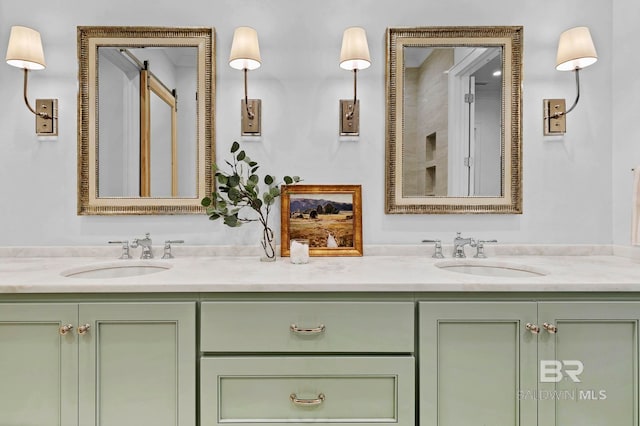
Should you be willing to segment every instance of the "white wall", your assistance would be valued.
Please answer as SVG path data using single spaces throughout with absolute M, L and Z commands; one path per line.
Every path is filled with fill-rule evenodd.
M 612 105 L 613 140 L 613 241 L 617 244 L 629 245 L 630 241 L 630 229 L 632 205 L 631 200 L 633 177 L 630 169 L 640 166 L 640 78 L 638 78 L 638 69 L 640 62 L 635 47 L 638 39 L 637 26 L 637 20 L 640 15 L 640 2 L 623 0 L 613 0 L 613 29 L 612 50 L 613 54 L 611 87 L 614 101 Z
M 242 74 L 226 65 L 234 27 L 241 25 L 254 26 L 259 32 L 263 66 L 249 75 L 249 96 L 263 99 L 263 137 L 244 143 L 251 157 L 262 163 L 262 170 L 278 175 L 299 173 L 307 183 L 363 184 L 364 243 L 415 243 L 426 237 L 450 240 L 456 230 L 478 237 L 494 237 L 504 242 L 559 243 L 609 243 L 612 239 L 612 107 L 611 85 L 612 69 L 612 33 L 619 39 L 621 30 L 631 32 L 638 9 L 633 0 L 614 0 L 618 30 L 614 30 L 612 3 L 600 0 L 496 0 L 398 1 L 345 0 L 302 1 L 296 0 L 167 0 L 55 1 L 33 0 L 26 2 L 0 2 L 0 42 L 6 46 L 11 25 L 22 24 L 41 30 L 49 68 L 31 74 L 30 97 L 59 97 L 60 136 L 54 141 L 38 141 L 33 132 L 33 117 L 21 103 L 22 71 L 6 65 L 0 65 L 0 97 L 5 103 L 0 119 L 0 245 L 103 244 L 109 239 L 139 236 L 149 230 L 157 241 L 167 238 L 183 238 L 190 244 L 254 244 L 259 236 L 258 228 L 229 229 L 202 216 L 111 217 L 76 217 L 76 108 L 77 84 L 76 25 L 215 26 L 217 35 L 217 59 L 216 134 L 218 159 L 224 159 L 233 140 L 239 139 L 239 103 L 242 96 Z M 523 149 L 524 215 L 384 215 L 385 85 L 385 29 L 390 26 L 428 26 L 433 25 L 524 25 L 524 50 Z M 561 30 L 577 25 L 590 26 L 601 60 L 582 73 L 583 95 L 579 107 L 568 116 L 568 132 L 564 138 L 542 138 L 542 98 L 574 96 L 573 75 L 554 71 L 556 43 Z M 358 91 L 361 102 L 361 137 L 356 143 L 338 140 L 338 100 L 352 94 L 351 74 L 337 67 L 342 31 L 353 24 L 367 28 L 373 66 L 360 74 Z M 616 76 L 632 81 L 634 66 L 627 69 L 617 57 Z M 622 81 L 613 86 L 637 105 L 637 81 L 634 93 L 624 93 Z M 619 127 L 615 144 L 626 144 L 626 135 Z M 633 121 L 636 140 L 639 132 L 637 116 Z M 279 222 L 277 212 L 272 223 Z

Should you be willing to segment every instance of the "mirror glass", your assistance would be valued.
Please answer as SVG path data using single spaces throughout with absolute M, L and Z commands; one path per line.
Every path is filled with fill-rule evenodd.
M 79 214 L 168 214 L 201 212 L 200 199 L 210 192 L 213 148 L 212 120 L 213 78 L 213 33 L 212 29 L 128 27 L 78 27 L 81 91 L 81 107 L 79 113 Z
M 521 27 L 434 27 L 436 28 L 389 29 L 387 33 L 387 177 L 386 213 L 521 213 L 520 163 L 521 159 L 520 128 Z

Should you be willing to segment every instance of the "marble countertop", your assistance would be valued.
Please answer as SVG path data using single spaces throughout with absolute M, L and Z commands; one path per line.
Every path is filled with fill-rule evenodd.
M 298 265 L 291 264 L 288 258 L 278 258 L 276 262 L 264 263 L 250 253 L 232 256 L 216 255 L 198 256 L 188 255 L 188 250 L 170 260 L 155 259 L 150 261 L 132 260 L 120 260 L 100 255 L 84 250 L 85 256 L 44 256 L 42 251 L 31 252 L 34 256 L 17 255 L 15 248 L 10 253 L 0 251 L 0 293 L 108 293 L 237 292 L 636 292 L 640 291 L 640 259 L 636 256 L 619 255 L 615 250 L 585 249 L 582 255 L 539 255 L 540 250 L 534 250 L 535 256 L 516 250 L 519 255 L 505 255 L 497 248 L 488 259 L 463 259 L 467 263 L 478 265 L 505 266 L 542 272 L 546 275 L 527 277 L 506 277 L 471 275 L 438 268 L 437 264 L 457 262 L 450 258 L 440 260 L 429 257 L 430 252 L 422 247 L 421 255 L 411 254 L 410 250 L 399 250 L 393 255 L 369 255 L 362 257 L 313 257 L 308 264 Z M 89 278 L 65 277 L 65 273 L 101 266 L 140 265 L 170 266 L 170 269 L 146 275 L 117 278 Z

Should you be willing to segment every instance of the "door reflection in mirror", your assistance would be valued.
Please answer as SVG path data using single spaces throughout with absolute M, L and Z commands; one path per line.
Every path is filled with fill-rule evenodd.
M 99 197 L 152 197 L 159 198 L 182 197 L 195 197 L 197 190 L 197 47 L 126 47 L 99 46 L 98 51 L 98 112 L 98 161 Z
M 502 115 L 503 59 L 502 47 L 458 47 L 448 46 L 436 47 L 404 46 L 404 113 L 402 159 L 402 197 L 430 197 L 503 196 L 503 167 Z

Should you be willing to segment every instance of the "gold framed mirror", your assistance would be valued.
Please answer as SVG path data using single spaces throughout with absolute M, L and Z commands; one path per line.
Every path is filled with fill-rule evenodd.
M 215 36 L 213 28 L 79 26 L 77 30 L 79 73 L 78 130 L 78 215 L 91 215 L 197 214 L 205 211 L 199 201 L 212 191 L 212 166 L 214 162 Z
M 500 26 L 496 27 L 444 27 L 388 28 L 386 36 L 386 90 L 387 94 L 385 211 L 389 214 L 522 213 L 521 171 L 522 167 L 521 93 L 523 28 L 519 26 Z

